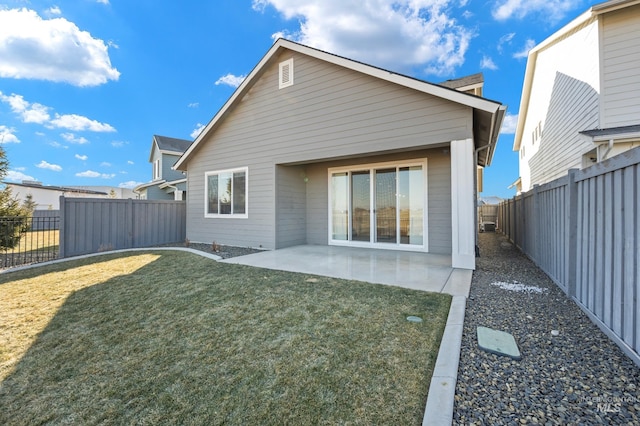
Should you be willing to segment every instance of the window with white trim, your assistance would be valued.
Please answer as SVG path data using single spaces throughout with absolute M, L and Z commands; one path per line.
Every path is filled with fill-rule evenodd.
M 222 217 L 247 218 L 248 172 L 248 167 L 210 172 L 205 172 L 205 217 L 212 218 Z
M 158 159 L 153 162 L 153 179 L 151 180 L 156 180 L 160 179 L 161 175 L 160 170 L 161 169 L 160 164 L 160 159 Z

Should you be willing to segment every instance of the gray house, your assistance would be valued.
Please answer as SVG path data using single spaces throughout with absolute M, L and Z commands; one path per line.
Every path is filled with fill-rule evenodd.
M 276 249 L 305 244 L 347 246 L 450 254 L 453 267 L 474 269 L 476 232 L 476 167 L 490 165 L 506 108 L 499 103 L 474 95 L 398 74 L 289 41 L 280 38 L 272 47 L 176 163 L 174 168 L 187 172 L 187 238 L 192 241 Z
M 186 174 L 173 169 L 174 164 L 187 149 L 191 145 L 192 141 L 167 137 L 163 136 L 154 135 L 150 152 L 149 162 L 152 163 L 152 181 L 139 185 L 134 188 L 134 192 L 138 194 L 140 199 L 159 200 L 186 200 Z

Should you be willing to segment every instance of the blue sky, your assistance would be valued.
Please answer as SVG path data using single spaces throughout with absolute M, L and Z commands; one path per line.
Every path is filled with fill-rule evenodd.
M 11 165 L 6 181 L 37 180 L 49 185 L 90 185 L 128 187 L 151 180 L 151 166 L 148 159 L 153 134 L 192 140 L 214 115 L 279 36 L 327 51 L 435 83 L 483 71 L 485 78 L 484 96 L 508 105 L 508 112 L 493 163 L 485 172 L 485 195 L 511 196 L 516 192 L 507 188 L 518 176 L 518 157 L 512 146 L 528 50 L 588 8 L 593 2 L 578 0 L 191 0 L 176 2 L 158 0 L 0 0 L 0 139 Z

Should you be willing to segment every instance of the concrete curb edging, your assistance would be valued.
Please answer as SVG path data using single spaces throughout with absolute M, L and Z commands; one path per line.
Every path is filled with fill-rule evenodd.
M 458 369 L 466 305 L 466 296 L 453 296 L 447 321 L 440 346 L 430 386 L 422 426 L 441 425 L 452 425 L 454 400 Z
M 9 268 L 0 271 L 0 274 L 19 271 L 43 266 L 88 258 L 118 253 L 128 252 L 145 251 L 183 251 L 198 255 L 218 261 L 223 257 L 198 250 L 189 248 L 179 247 L 150 247 L 148 248 L 140 248 L 120 249 L 95 253 L 88 254 L 53 260 L 45 262 L 37 263 L 21 266 Z

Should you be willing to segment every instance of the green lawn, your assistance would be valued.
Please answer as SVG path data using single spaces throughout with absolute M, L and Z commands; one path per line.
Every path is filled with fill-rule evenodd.
M 420 424 L 432 372 L 450 303 L 449 296 L 365 283 L 219 263 L 187 252 L 144 252 L 113 254 L 0 275 L 0 424 L 231 424 Z M 424 317 L 422 324 L 406 321 L 408 314 Z

